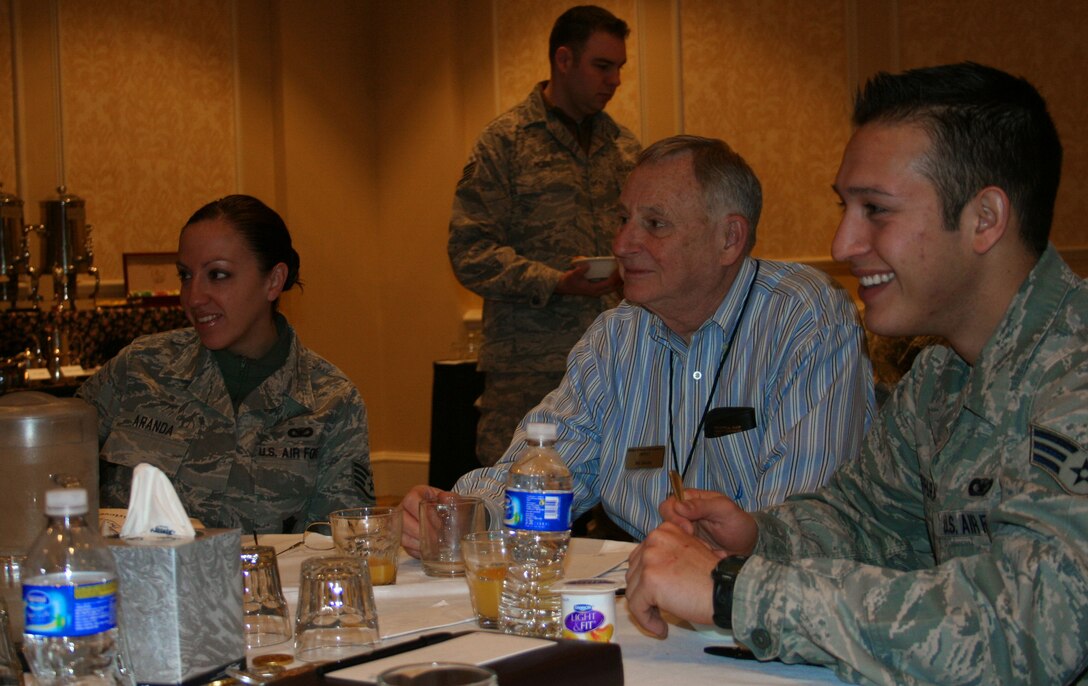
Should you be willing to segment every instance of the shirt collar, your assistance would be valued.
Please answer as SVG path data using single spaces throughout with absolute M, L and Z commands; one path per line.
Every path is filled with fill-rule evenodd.
M 758 261 L 745 255 L 734 280 L 715 313 L 702 324 L 692 335 L 692 341 L 710 328 L 717 328 L 723 337 L 731 335 L 733 328 L 739 325 L 744 305 L 750 294 L 754 297 L 755 281 L 758 271 Z M 672 347 L 687 348 L 681 336 L 667 327 L 660 317 L 655 314 L 651 330 L 652 338 L 663 343 L 669 343 Z M 747 309 L 752 310 L 759 305 L 750 304 Z
M 997 386 L 1016 388 L 1022 376 L 1027 373 L 1036 348 L 1061 314 L 1061 303 L 1080 281 L 1066 265 L 1052 245 L 1048 246 L 1013 298 L 1000 324 L 983 348 L 975 365 L 970 370 L 970 377 L 964 398 L 965 407 L 994 423 L 1007 411 L 1004 402 L 1004 394 Z M 957 361 L 967 367 L 957 356 Z
M 286 362 L 258 387 L 261 398 L 259 405 L 267 411 L 282 407 L 286 416 L 295 416 L 315 407 L 315 395 L 311 379 L 312 371 L 293 328 L 284 318 L 284 336 L 289 337 L 290 344 Z M 189 382 L 188 391 L 207 405 L 226 416 L 233 416 L 233 408 L 224 382 L 212 353 L 200 343 L 195 331 L 190 330 L 192 337 L 192 343 L 185 346 L 172 363 L 164 368 L 164 375 Z
M 543 92 L 548 81 L 541 81 L 536 85 L 529 98 L 529 107 L 522 111 L 520 124 L 522 127 L 543 126 L 550 128 L 558 136 L 558 130 L 568 134 L 572 143 L 576 142 L 575 138 L 559 119 L 548 104 Z M 592 141 L 590 150 L 591 154 L 599 148 L 605 140 L 613 140 L 619 137 L 620 133 L 619 127 L 607 113 L 603 110 L 586 118 L 592 120 Z

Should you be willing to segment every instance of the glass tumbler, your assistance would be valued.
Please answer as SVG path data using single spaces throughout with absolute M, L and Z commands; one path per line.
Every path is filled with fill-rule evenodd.
M 503 531 L 487 531 L 468 534 L 462 538 L 461 548 L 465 564 L 465 576 L 470 592 L 470 596 L 478 626 L 487 629 L 497 629 L 499 625 L 499 609 L 505 577 L 509 563 L 509 555 L 507 545 L 507 534 Z
M 7 607 L 2 596 L 0 596 L 0 686 L 19 686 L 22 682 L 22 670 L 20 660 L 9 634 L 10 629 L 8 619 Z
M 487 530 L 487 508 L 481 499 L 470 497 L 456 497 L 451 499 L 432 501 L 422 501 L 419 506 L 420 558 L 424 573 L 429 576 L 461 576 L 466 572 L 461 549 L 461 540 L 466 534 Z
M 379 637 L 377 613 L 368 569 L 363 559 L 347 556 L 311 557 L 302 563 L 295 629 L 295 658 L 309 662 L 331 661 L 372 651 Z
M 242 547 L 241 564 L 243 583 L 243 610 L 244 632 L 247 649 L 277 644 L 289 640 L 292 634 L 287 605 L 281 586 L 275 551 L 271 546 L 248 545 Z
M 20 554 L 0 554 L 0 596 L 6 604 L 8 609 L 8 634 L 12 643 L 16 645 L 21 644 L 24 625 L 24 606 L 22 598 L 21 581 L 22 574 L 26 561 L 26 555 Z
M 401 512 L 394 507 L 368 506 L 330 512 L 329 519 L 333 541 L 341 554 L 366 559 L 373 585 L 378 586 L 395 583 L 401 539 Z

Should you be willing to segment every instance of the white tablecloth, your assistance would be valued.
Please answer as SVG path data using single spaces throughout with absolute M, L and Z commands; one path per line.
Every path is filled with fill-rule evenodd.
M 630 618 L 624 598 L 617 600 L 615 643 L 620 645 L 623 657 L 625 685 L 640 686 L 675 684 L 682 674 L 683 684 L 777 685 L 840 683 L 832 671 L 821 667 L 741 660 L 708 655 L 702 651 L 705 646 L 729 642 L 681 623 L 671 625 L 667 639 L 661 640 L 643 634 Z M 435 631 L 462 631 L 476 629 L 466 584 L 463 578 L 439 579 L 424 576 L 419 561 L 403 555 L 401 559 L 396 585 L 374 587 L 382 645 L 389 645 Z M 567 573 L 568 578 L 604 575 L 622 579 L 622 565 L 632 544 L 576 538 L 571 545 Z M 299 573 L 302 561 L 318 552 L 299 546 L 281 553 L 278 559 L 284 592 L 292 611 L 297 597 Z M 260 543 L 283 551 L 300 540 L 299 535 L 261 535 Z M 266 653 L 292 652 L 289 642 L 250 651 L 249 658 Z

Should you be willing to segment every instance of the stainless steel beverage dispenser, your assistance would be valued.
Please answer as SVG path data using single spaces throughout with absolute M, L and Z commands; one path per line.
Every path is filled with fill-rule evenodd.
M 99 280 L 97 268 L 93 266 L 93 249 L 91 237 L 91 226 L 86 224 L 85 203 L 83 199 L 67 192 L 65 186 L 59 186 L 57 198 L 41 202 L 44 238 L 39 267 L 41 273 L 52 273 L 54 281 L 54 302 L 73 302 L 76 298 L 76 282 L 78 273 L 85 273 L 94 277 L 95 283 L 92 298 L 97 295 Z
M 19 569 L 29 547 L 44 525 L 44 494 L 49 489 L 77 485 L 87 488 L 89 502 L 88 521 L 98 521 L 98 458 L 97 413 L 88 403 L 74 398 L 60 398 L 34 391 L 17 391 L 0 396 L 0 553 L 0 586 L 11 615 L 13 639 L 21 640 L 22 620 Z
M 37 283 L 35 271 L 30 262 L 28 235 L 30 228 L 24 224 L 23 201 L 15 195 L 4 192 L 0 183 L 0 302 L 5 302 L 12 306 L 18 301 L 20 275 L 29 277 L 31 302 L 36 299 Z
M 74 349 L 70 320 L 64 313 L 75 308 L 78 274 L 84 273 L 94 277 L 94 288 L 90 298 L 96 297 L 100 283 L 99 273 L 93 263 L 93 251 L 90 226 L 86 224 L 85 205 L 84 200 L 68 192 L 64 186 L 59 186 L 57 198 L 40 202 L 43 224 L 36 228 L 43 236 L 39 266 L 40 274 L 53 273 L 53 302 L 48 314 L 42 318 L 43 331 L 40 337 L 45 343 L 40 353 L 40 359 L 49 370 L 52 380 L 59 381 L 62 376 L 62 367 L 78 361 Z

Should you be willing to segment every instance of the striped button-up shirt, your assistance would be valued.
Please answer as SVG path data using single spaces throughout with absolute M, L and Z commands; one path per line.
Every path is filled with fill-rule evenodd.
M 600 502 L 616 523 L 640 540 L 661 522 L 657 507 L 669 494 L 668 468 L 682 472 L 685 486 L 725 493 L 748 511 L 776 504 L 792 493 L 810 491 L 826 482 L 838 464 L 855 456 L 874 410 L 871 366 L 867 357 L 864 332 L 851 300 L 822 273 L 801 265 L 747 259 L 715 314 L 692 335 L 690 343 L 646 309 L 626 302 L 600 316 L 570 352 L 564 381 L 523 419 L 505 456 L 493 467 L 473 471 L 460 479 L 454 490 L 486 497 L 494 513 L 500 513 L 507 472 L 525 445 L 525 423 L 546 422 L 558 425 L 556 448 L 573 473 L 575 516 Z M 710 439 L 699 428 L 706 407 L 752 407 L 755 427 Z M 631 448 L 658 448 L 657 466 L 637 468 L 628 465 Z M 714 376 L 725 356 L 717 383 Z

